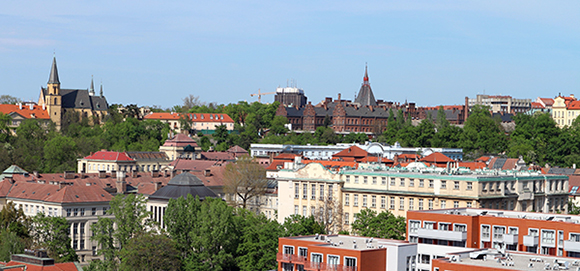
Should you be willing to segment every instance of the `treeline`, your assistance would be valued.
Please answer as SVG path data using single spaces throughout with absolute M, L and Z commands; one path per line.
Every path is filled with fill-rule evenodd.
M 121 151 L 158 151 L 159 147 L 165 140 L 170 130 L 168 124 L 164 124 L 159 121 L 147 120 L 139 120 L 130 116 L 123 116 L 114 106 L 109 109 L 109 114 L 102 120 L 95 118 L 81 118 L 78 113 L 69 111 L 64 116 L 61 131 L 56 131 L 54 123 L 41 121 L 36 119 L 26 119 L 14 130 L 15 136 L 8 126 L 11 122 L 11 118 L 7 115 L 0 113 L 0 169 L 4 170 L 13 164 L 17 165 L 30 172 L 36 171 L 45 173 L 62 172 L 66 170 L 76 170 L 77 159 L 102 149 Z

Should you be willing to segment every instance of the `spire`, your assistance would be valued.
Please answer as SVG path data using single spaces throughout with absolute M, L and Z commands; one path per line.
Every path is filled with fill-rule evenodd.
M 93 75 L 91 78 L 91 82 L 89 91 L 89 95 L 92 96 L 94 95 L 94 88 Z
M 101 82 L 100 89 L 100 96 L 103 97 L 103 87 Z
M 60 84 L 57 68 L 56 59 L 57 58 L 53 57 L 53 61 L 51 70 L 49 78 L 48 84 Z
M 363 78 L 363 84 L 364 84 L 368 85 L 369 83 L 368 72 L 368 68 L 365 62 L 365 74 Z

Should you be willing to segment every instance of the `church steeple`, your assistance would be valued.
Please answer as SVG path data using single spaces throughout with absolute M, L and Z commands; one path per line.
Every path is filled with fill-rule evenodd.
M 94 96 L 95 92 L 94 91 L 94 86 L 93 77 L 91 77 L 91 82 L 89 90 L 89 94 L 90 96 Z
M 355 103 L 357 103 L 361 106 L 376 106 L 377 104 L 369 82 L 368 71 L 367 65 L 365 65 L 365 73 L 363 78 L 363 82 L 358 94 L 355 99 Z
M 103 97 L 103 87 L 101 82 L 100 89 L 100 96 Z
M 57 68 L 56 59 L 57 58 L 53 57 L 53 61 L 51 70 L 49 78 L 48 84 L 60 84 Z
M 369 85 L 368 69 L 367 65 L 365 65 L 365 74 L 363 78 L 363 84 L 365 85 Z

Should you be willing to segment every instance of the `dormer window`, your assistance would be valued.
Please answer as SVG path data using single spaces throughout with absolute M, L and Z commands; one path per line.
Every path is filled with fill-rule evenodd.
M 197 118 L 196 114 L 193 114 L 193 119 L 197 119 Z
M 210 119 L 213 119 L 213 115 L 211 113 L 210 115 Z
M 204 120 L 204 115 L 203 114 L 200 115 L 202 120 L 203 118 Z

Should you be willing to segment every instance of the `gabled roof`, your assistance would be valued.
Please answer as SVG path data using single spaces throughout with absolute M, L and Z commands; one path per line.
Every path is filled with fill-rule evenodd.
M 68 203 L 89 202 L 109 202 L 112 198 L 111 194 L 106 191 L 101 187 L 90 185 L 74 184 L 65 186 L 53 194 L 45 198 L 44 200 L 50 202 Z
M 368 152 L 364 150 L 359 147 L 355 146 L 352 146 L 348 148 L 337 153 L 332 156 L 335 157 L 347 157 L 360 158 L 368 156 Z
M 5 104 L 0 104 L 0 112 L 6 114 L 17 114 L 27 119 L 46 119 L 46 120 L 50 119 L 49 115 L 47 110 L 42 108 L 42 106 L 36 105 L 32 105 L 32 109 L 30 109 L 30 105 L 25 105 L 19 106 L 21 105 Z
M 188 113 L 184 115 L 191 121 L 195 123 L 196 122 L 202 122 L 231 123 L 235 122 L 226 114 L 220 113 Z M 153 112 L 143 117 L 146 119 L 169 120 L 176 120 L 180 119 L 181 115 L 180 113 L 176 113 L 172 112 L 171 113 L 165 112 Z
M 215 152 L 201 152 L 201 159 L 207 160 L 224 161 L 234 161 L 235 159 L 233 153 L 227 152 L 217 152 L 213 151 Z
M 249 152 L 241 147 L 237 145 L 236 145 L 232 147 L 227 150 L 227 152 L 236 153 L 241 153 L 239 154 L 243 153 L 248 154 Z
M 202 160 L 197 160 L 183 159 L 179 158 L 170 163 L 169 166 L 173 166 L 175 170 L 201 171 L 206 169 L 219 163 L 221 163 L 221 161 Z
M 12 165 L 2 172 L 4 174 L 24 174 L 28 173 L 28 172 L 16 165 Z
M 540 101 L 546 106 L 552 106 L 554 103 L 554 99 L 550 98 L 539 98 Z
M 184 147 L 190 145 L 194 147 L 197 147 L 198 145 L 195 140 L 194 140 L 185 134 L 180 133 L 176 135 L 173 138 L 166 140 L 163 146 L 167 146 Z
M 570 110 L 580 110 L 580 101 L 572 101 L 567 104 L 567 109 Z
M 149 199 L 156 200 L 163 200 L 176 199 L 180 197 L 186 197 L 191 194 L 194 197 L 198 197 L 202 200 L 207 197 L 211 197 L 215 198 L 218 197 L 213 191 L 206 187 L 202 181 L 199 178 L 188 172 L 180 174 L 171 179 L 167 185 L 161 188 L 150 196 Z
M 534 109 L 543 109 L 546 107 L 540 103 L 534 102 L 531 103 L 531 108 Z
M 441 153 L 437 152 L 435 152 L 433 153 L 420 159 L 419 161 L 423 162 L 436 163 L 440 163 L 455 162 L 454 160 Z
M 88 156 L 84 157 L 84 159 L 91 160 L 113 161 L 135 161 L 135 160 L 128 156 L 126 152 L 122 152 L 110 151 L 102 150 L 94 153 Z
M 149 114 L 145 116 L 144 115 L 144 119 L 149 119 L 168 120 L 177 120 L 180 118 L 180 114 L 178 113 L 170 112 L 172 113 L 162 112 L 153 112 Z

